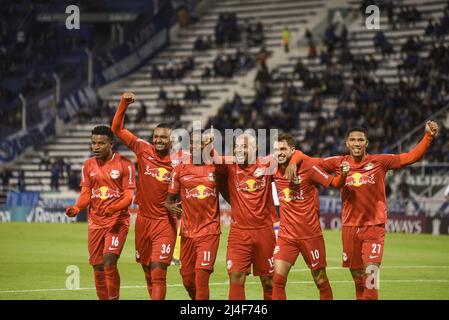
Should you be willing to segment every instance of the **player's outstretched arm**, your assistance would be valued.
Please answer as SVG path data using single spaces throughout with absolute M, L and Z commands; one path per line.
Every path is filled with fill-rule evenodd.
M 90 202 L 91 191 L 91 187 L 82 187 L 80 195 L 75 206 L 67 206 L 66 209 L 66 215 L 69 217 L 75 217 L 80 211 L 86 209 Z
M 332 186 L 336 188 L 342 188 L 345 184 L 347 175 L 348 175 L 350 168 L 349 162 L 343 161 L 340 166 L 340 172 L 342 173 L 336 176 L 335 176 L 331 183 Z
M 425 135 L 417 145 L 409 152 L 400 154 L 400 162 L 401 166 L 409 165 L 414 163 L 421 159 L 428 150 L 433 139 L 438 136 L 439 131 L 439 127 L 436 121 L 427 121 L 425 128 Z
M 118 203 L 107 208 L 104 213 L 105 216 L 112 216 L 114 213 L 122 211 L 126 209 L 131 205 L 134 193 L 134 189 L 128 189 L 124 190 L 124 197 Z
M 284 178 L 291 180 L 295 179 L 297 175 L 297 165 L 301 163 L 304 159 L 313 159 L 302 152 L 298 150 L 296 150 L 292 156 L 287 167 L 285 171 Z
M 134 140 L 134 135 L 124 127 L 124 120 L 126 111 L 129 105 L 135 101 L 135 97 L 133 93 L 125 92 L 121 97 L 119 105 L 115 114 L 112 122 L 111 129 L 115 135 L 117 135 L 127 146 Z
M 181 218 L 182 213 L 182 209 L 180 208 L 176 202 L 178 194 L 177 196 L 177 194 L 169 193 L 168 192 L 165 204 L 165 206 L 171 215 L 179 219 L 180 218 Z

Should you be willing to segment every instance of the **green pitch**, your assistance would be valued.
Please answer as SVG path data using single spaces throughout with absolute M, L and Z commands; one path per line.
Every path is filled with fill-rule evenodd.
M 0 226 L 0 299 L 96 299 L 93 280 L 93 272 L 87 261 L 87 224 L 49 224 L 3 223 Z M 387 234 L 380 284 L 380 299 L 449 299 L 449 236 Z M 325 235 L 329 277 L 335 299 L 354 299 L 354 286 L 348 270 L 341 268 L 341 243 L 340 232 L 325 231 Z M 119 264 L 121 279 L 121 299 L 148 299 L 144 277 L 141 267 L 134 260 L 134 230 L 130 230 Z M 301 256 L 289 275 L 287 286 L 287 298 L 292 299 L 318 299 L 318 292 Z M 215 270 L 210 280 L 210 299 L 226 299 L 228 290 L 225 256 L 228 229 L 224 228 L 222 235 L 219 254 L 215 266 Z M 170 266 L 168 274 L 167 299 L 188 299 L 180 278 L 178 266 Z M 66 290 L 66 268 L 71 265 L 78 266 L 80 271 L 80 290 Z M 261 299 L 262 293 L 259 278 L 248 276 L 246 289 L 247 299 Z

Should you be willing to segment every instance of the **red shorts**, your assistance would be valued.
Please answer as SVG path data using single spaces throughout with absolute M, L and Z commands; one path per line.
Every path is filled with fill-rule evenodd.
M 122 250 L 125 243 L 126 239 L 129 229 L 128 223 L 117 223 L 111 227 L 101 228 L 100 229 L 88 228 L 88 241 L 89 263 L 92 265 L 96 265 L 103 264 L 103 255 L 107 253 L 112 253 L 120 256 Z
M 193 274 L 196 269 L 203 269 L 213 271 L 219 245 L 220 235 L 206 235 L 196 238 L 189 238 L 181 237 L 181 250 L 180 255 L 181 265 L 180 272 L 182 276 Z
M 312 270 L 322 269 L 327 266 L 324 240 L 323 236 L 314 238 L 293 240 L 281 237 L 278 238 L 274 252 L 274 259 L 286 261 L 294 265 L 299 254 L 301 253 L 307 266 Z
M 381 264 L 384 246 L 385 232 L 385 225 L 380 225 L 355 227 L 349 226 L 343 226 L 342 232 L 343 250 L 343 267 L 347 267 L 351 269 L 363 269 L 365 265 L 370 263 Z
M 135 238 L 136 260 L 139 263 L 148 267 L 152 262 L 158 262 L 168 264 L 170 264 L 172 259 L 176 238 L 176 222 L 171 220 L 149 219 L 138 215 L 136 219 L 135 228 Z
M 227 267 L 228 273 L 232 273 L 236 272 L 249 274 L 251 270 L 251 264 L 253 264 L 253 274 L 256 276 L 272 276 L 274 270 L 273 257 L 273 253 L 276 242 L 276 239 L 273 227 L 271 226 L 261 229 L 240 229 L 231 227 L 228 240 L 227 255 Z

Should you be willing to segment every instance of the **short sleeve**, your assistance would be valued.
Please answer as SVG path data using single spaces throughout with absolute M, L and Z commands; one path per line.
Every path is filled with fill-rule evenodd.
M 124 161 L 123 172 L 122 187 L 124 190 L 129 189 L 135 189 L 135 169 L 133 163 L 130 161 Z
M 89 166 L 87 161 L 85 161 L 82 166 L 81 171 L 81 176 L 80 187 L 91 187 L 89 177 Z
M 180 189 L 180 185 L 179 178 L 180 168 L 184 165 L 180 164 L 174 168 L 172 172 L 171 179 L 169 186 L 168 192 L 174 194 L 179 194 Z

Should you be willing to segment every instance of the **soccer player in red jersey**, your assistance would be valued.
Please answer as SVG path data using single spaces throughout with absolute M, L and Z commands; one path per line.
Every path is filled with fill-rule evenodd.
M 416 162 L 424 156 L 433 140 L 438 134 L 439 128 L 437 123 L 433 121 L 428 121 L 425 126 L 425 135 L 415 148 L 408 153 L 396 154 L 368 154 L 366 150 L 368 146 L 368 138 L 365 128 L 354 128 L 349 130 L 346 136 L 346 145 L 349 150 L 350 155 L 332 157 L 321 159 L 316 159 L 316 163 L 329 172 L 335 172 L 339 167 L 342 160 L 350 163 L 350 170 L 346 179 L 345 186 L 341 189 L 342 205 L 342 218 L 343 266 L 349 268 L 354 279 L 357 299 L 378 299 L 378 274 L 383 254 L 385 234 L 385 225 L 387 218 L 387 210 L 385 188 L 386 174 L 388 170 L 401 168 Z M 294 164 L 286 175 L 290 178 L 294 178 Z M 300 162 L 293 158 L 293 162 Z
M 349 167 L 349 163 L 342 163 L 342 175 L 335 177 L 326 173 L 311 161 L 306 159 L 301 162 L 297 169 L 297 178 L 292 181 L 284 177 L 285 170 L 292 156 L 296 152 L 294 139 L 289 134 L 280 134 L 274 144 L 274 155 L 278 163 L 278 169 L 274 176 L 274 180 L 279 200 L 280 210 L 280 226 L 274 254 L 273 300 L 286 300 L 285 288 L 288 274 L 292 265 L 296 262 L 297 257 L 301 253 L 307 265 L 310 269 L 314 280 L 320 292 L 320 299 L 329 300 L 333 298 L 332 291 L 326 273 L 326 267 L 325 246 L 319 219 L 319 202 L 317 184 L 326 187 L 331 186 L 338 188 L 343 187 Z
M 221 234 L 217 184 L 217 166 L 203 162 L 196 164 L 191 161 L 188 163 L 181 163 L 172 171 L 172 179 L 168 192 L 166 205 L 170 212 L 177 215 L 182 215 L 181 226 L 181 266 L 180 271 L 184 286 L 192 300 L 209 300 L 209 277 L 213 271 L 219 244 L 219 239 Z M 201 153 L 205 146 L 206 142 L 201 140 L 201 134 L 192 134 L 192 138 L 191 149 L 192 154 Z M 176 201 L 179 194 L 181 194 L 182 211 L 177 205 Z
M 164 205 L 173 168 L 177 160 L 171 161 L 171 130 L 167 124 L 159 124 L 154 130 L 152 144 L 136 136 L 124 128 L 124 117 L 127 107 L 136 100 L 134 94 L 127 92 L 122 95 L 120 102 L 112 123 L 112 131 L 136 154 L 138 166 L 137 197 L 139 208 L 135 226 L 136 261 L 140 263 L 144 271 L 150 297 L 154 300 L 164 300 L 166 295 L 166 278 L 167 268 L 171 263 L 176 237 L 176 229 L 177 221 L 168 212 Z
M 125 242 L 129 227 L 129 217 L 128 208 L 132 201 L 135 187 L 135 180 L 134 165 L 126 158 L 112 151 L 113 141 L 113 134 L 110 128 L 105 126 L 98 126 L 93 129 L 91 139 L 91 145 L 94 156 L 84 162 L 82 169 L 81 186 L 81 193 L 75 206 L 67 206 L 66 213 L 69 217 L 73 217 L 89 206 L 88 219 L 88 242 L 89 262 L 93 266 L 95 283 L 97 295 L 100 300 L 119 299 L 120 277 L 117 268 L 117 262 Z
M 245 300 L 245 280 L 253 265 L 253 274 L 260 277 L 265 299 L 270 300 L 272 296 L 273 254 L 276 240 L 273 225 L 278 219 L 273 201 L 271 185 L 273 172 L 270 166 L 271 161 L 264 161 L 268 158 L 256 158 L 257 143 L 255 137 L 246 133 L 237 137 L 234 151 L 236 163 L 224 165 L 228 179 L 228 189 L 231 207 L 231 225 L 228 239 L 227 256 L 227 267 L 230 280 L 229 300 Z

